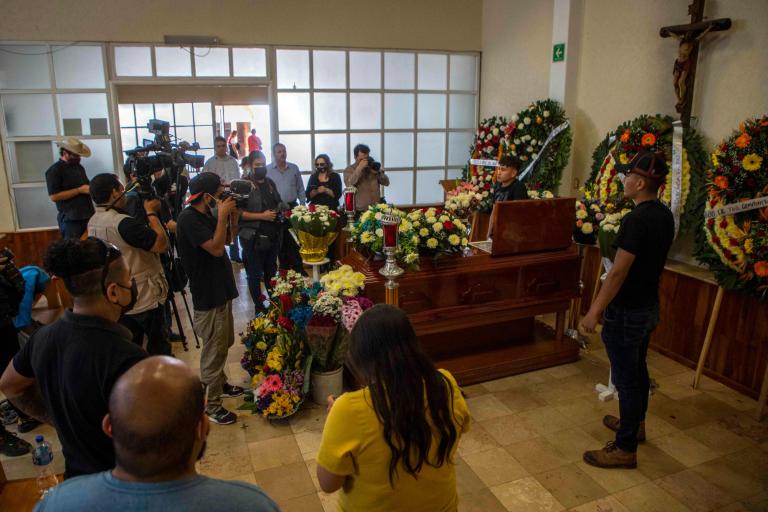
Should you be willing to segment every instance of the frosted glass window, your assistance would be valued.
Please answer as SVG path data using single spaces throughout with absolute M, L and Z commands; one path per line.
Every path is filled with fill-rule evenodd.
M 463 169 L 448 169 L 447 171 L 447 175 L 446 179 L 462 179 L 463 173 Z
M 177 125 L 194 125 L 192 103 L 174 103 L 175 123 Z
M 155 47 L 155 55 L 157 76 L 174 76 L 191 77 L 191 48 L 187 47 Z
M 2 100 L 4 109 L 6 126 L 9 137 L 30 136 L 56 136 L 56 127 L 53 109 L 53 99 L 51 94 L 14 94 L 12 95 L 3 95 Z
M 310 102 L 308 93 L 278 93 L 278 123 L 280 131 L 293 130 L 310 130 Z
M 174 117 L 173 104 L 167 103 L 169 104 L 154 104 L 154 113 L 153 118 L 160 120 L 167 121 L 172 124 L 174 124 Z M 177 120 L 175 123 L 180 124 Z M 137 111 L 137 118 L 138 116 L 138 109 Z M 146 126 L 146 123 L 143 124 Z
M 128 46 L 124 47 L 114 47 L 115 63 L 115 71 L 117 76 L 152 76 L 151 48 L 143 46 Z
M 346 133 L 332 133 L 328 134 L 315 134 L 315 157 L 323 152 L 328 155 L 333 163 L 336 170 L 342 173 L 346 166 L 347 144 L 347 138 Z
M 308 185 L 311 174 L 309 173 L 302 173 L 301 176 L 305 191 Z M 308 198 L 307 198 L 308 200 L 310 199 Z
M 102 48 L 97 46 L 71 46 L 67 47 L 53 46 L 53 59 L 55 79 L 57 88 L 105 88 L 105 81 Z
M 294 89 L 296 88 L 305 89 L 309 88 L 310 83 L 309 76 L 309 51 L 305 50 L 276 50 L 277 84 L 278 88 L 283 89 Z
M 207 148 L 213 147 L 213 126 L 195 126 L 195 141 L 199 143 L 200 147 Z
M 84 141 L 89 147 L 92 153 L 90 157 L 81 159 L 81 163 L 85 169 L 89 179 L 100 173 L 115 173 L 115 166 L 111 139 L 89 139 Z
M 278 141 L 285 145 L 287 152 L 287 160 L 296 164 L 300 170 L 307 171 L 312 169 L 313 158 L 311 146 L 311 136 L 308 134 L 281 134 Z
M 381 95 L 378 93 L 350 93 L 350 129 L 381 129 Z
M 385 128 L 392 129 L 406 129 L 414 127 L 414 116 L 415 102 L 413 94 L 393 93 L 387 93 L 385 96 Z
M 447 87 L 447 55 L 423 54 L 419 54 L 418 59 L 418 89 L 432 89 L 445 90 Z
M 476 123 L 475 118 L 476 109 L 475 104 L 475 96 L 463 94 L 451 94 L 449 100 L 449 111 L 450 115 L 449 128 L 466 128 L 470 129 L 474 128 Z
M 51 83 L 48 62 L 48 46 L 25 46 L 9 45 L 0 48 L 6 51 L 0 51 L 0 89 L 46 89 L 51 87 Z
M 350 134 L 350 150 L 348 164 L 355 160 L 353 152 L 356 145 L 361 144 L 367 145 L 370 149 L 369 155 L 379 161 L 382 159 L 381 142 L 381 133 L 372 133 L 354 133 Z
M 50 141 L 30 141 L 26 142 L 16 142 L 11 144 L 10 148 L 12 160 L 16 163 L 13 179 L 13 183 L 39 182 L 45 180 L 45 172 L 58 158 L 58 147 L 54 152 L 54 144 Z
M 385 53 L 385 89 L 415 89 L 415 55 L 408 53 Z
M 135 121 L 133 108 L 133 104 L 118 104 L 118 115 L 119 125 L 122 127 L 127 127 L 136 126 Z
M 152 104 L 135 104 L 136 126 L 141 127 L 146 127 L 149 120 L 155 118 L 155 116 Z M 172 119 L 166 118 L 167 121 L 172 121 Z
M 445 165 L 445 133 L 422 132 L 417 134 L 417 167 L 432 167 Z
M 20 229 L 24 229 L 46 227 L 53 227 L 57 225 L 57 213 L 55 204 L 48 196 L 47 189 L 45 185 L 38 187 L 34 187 L 14 188 L 14 194 L 16 206 L 16 210 Z
M 314 93 L 314 126 L 316 130 L 328 130 L 347 129 L 346 112 L 346 93 Z
M 121 147 L 123 151 L 134 148 L 139 145 L 140 141 L 138 142 L 135 128 L 123 128 L 120 130 L 121 138 Z
M 377 89 L 381 88 L 381 54 L 378 52 L 349 52 L 350 84 L 350 88 L 355 89 Z
M 194 103 L 194 114 L 195 124 L 201 125 L 201 124 L 205 125 L 212 124 L 212 112 L 211 103 Z
M 386 173 L 390 180 L 390 185 L 384 188 L 386 202 L 395 205 L 408 205 L 413 204 L 413 171 L 395 171 L 397 172 Z
M 416 174 L 416 204 L 426 204 L 443 203 L 444 199 L 444 190 L 439 182 L 444 179 L 444 170 L 419 170 Z
M 450 132 L 448 135 L 448 165 L 457 165 L 461 166 L 466 165 L 470 157 L 470 149 L 469 149 L 473 142 L 473 132 Z
M 314 77 L 313 86 L 316 89 L 342 89 L 346 88 L 346 64 L 344 51 L 313 51 L 313 73 Z
M 229 61 L 229 53 L 227 48 L 214 48 L 194 47 L 195 71 L 197 77 L 228 77 L 230 74 Z
M 474 91 L 477 87 L 477 60 L 476 56 L 462 55 L 450 55 L 450 90 L 469 90 Z
M 86 93 L 82 94 L 58 94 L 60 116 L 62 120 L 62 133 L 65 135 L 105 135 L 109 133 L 108 112 L 106 93 Z M 69 121 L 75 121 L 80 119 L 82 129 L 81 133 L 70 133 L 66 128 Z
M 175 133 L 178 142 L 183 141 L 189 142 L 191 145 L 195 140 L 195 133 L 193 127 L 176 127 Z
M 385 147 L 384 159 L 383 164 L 385 168 L 397 168 L 399 167 L 412 168 L 414 163 L 413 144 L 413 133 L 385 133 L 384 137 Z
M 422 129 L 439 128 L 446 128 L 446 96 L 443 94 L 418 94 L 418 128 Z
M 266 54 L 265 49 L 259 48 L 233 48 L 233 76 L 238 77 L 263 77 L 267 75 Z

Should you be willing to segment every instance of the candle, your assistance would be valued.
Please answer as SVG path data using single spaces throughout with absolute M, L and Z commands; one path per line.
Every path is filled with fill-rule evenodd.
M 397 247 L 397 235 L 398 225 L 393 223 L 394 224 L 383 224 L 384 240 L 384 247 Z
M 355 212 L 355 195 L 356 189 L 353 187 L 347 187 L 344 192 L 344 201 L 345 211 L 350 212 Z

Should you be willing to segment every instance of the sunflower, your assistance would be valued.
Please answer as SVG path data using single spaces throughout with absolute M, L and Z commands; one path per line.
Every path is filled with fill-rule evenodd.
M 745 170 L 750 171 L 755 171 L 759 169 L 762 163 L 762 157 L 754 153 L 750 153 L 742 159 L 742 166 Z
M 656 141 L 656 137 L 654 134 L 650 133 L 646 133 L 642 136 L 641 140 L 641 144 L 644 146 L 650 146 L 654 145 Z

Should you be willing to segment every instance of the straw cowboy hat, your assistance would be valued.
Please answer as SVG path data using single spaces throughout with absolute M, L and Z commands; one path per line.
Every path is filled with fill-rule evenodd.
M 89 147 L 77 138 L 72 137 L 68 137 L 63 140 L 56 143 L 59 147 L 82 157 L 87 158 L 91 156 L 91 151 Z

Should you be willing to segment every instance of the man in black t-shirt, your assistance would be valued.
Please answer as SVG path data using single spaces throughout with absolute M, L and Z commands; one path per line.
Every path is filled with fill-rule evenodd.
M 220 424 L 234 424 L 237 416 L 222 406 L 222 397 L 231 397 L 243 394 L 242 388 L 228 384 L 225 369 L 229 349 L 234 343 L 232 300 L 238 296 L 230 261 L 225 250 L 228 234 L 229 217 L 236 209 L 234 198 L 218 201 L 224 187 L 218 175 L 210 172 L 202 172 L 190 181 L 189 187 L 191 195 L 187 201 L 189 206 L 182 211 L 177 220 L 177 249 L 188 277 L 193 301 L 194 313 L 194 329 L 203 342 L 200 358 L 201 381 L 208 387 L 208 405 L 206 413 L 210 421 Z M 211 211 L 215 205 L 218 209 L 215 217 Z
M 142 346 L 145 335 L 147 339 L 147 352 L 151 355 L 171 355 L 171 350 L 165 322 L 164 307 L 168 294 L 168 285 L 159 256 L 168 250 L 169 242 L 167 234 L 159 216 L 161 202 L 157 199 L 143 201 L 146 222 L 130 216 L 126 213 L 127 199 L 123 186 L 114 174 L 104 173 L 96 176 L 90 181 L 90 192 L 96 207 L 96 212 L 88 222 L 88 234 L 114 244 L 120 249 L 137 284 L 138 300 L 131 312 L 121 317 L 120 323 L 132 331 L 135 344 Z
M 55 426 L 65 458 L 65 478 L 104 471 L 115 466 L 114 452 L 111 440 L 103 433 L 101 425 L 108 408 L 108 400 L 112 387 L 119 376 L 130 367 L 147 356 L 146 352 L 131 342 L 131 332 L 117 323 L 118 318 L 135 303 L 136 297 L 130 274 L 120 251 L 112 245 L 97 239 L 83 240 L 64 239 L 53 243 L 46 254 L 45 265 L 52 274 L 62 279 L 73 298 L 73 309 L 66 311 L 63 318 L 36 331 L 7 367 L 0 379 L 0 389 L 14 405 L 30 415 Z
M 624 168 L 618 168 L 627 175 L 624 180 L 624 195 L 635 203 L 635 208 L 623 218 L 614 246 L 617 250 L 613 265 L 596 299 L 581 324 L 587 332 L 593 332 L 602 313 L 603 317 L 602 339 L 611 363 L 612 379 L 619 393 L 620 419 L 610 415 L 603 418 L 604 426 L 616 432 L 616 438 L 602 449 L 584 452 L 585 463 L 600 467 L 637 467 L 637 443 L 645 440 L 645 421 L 650 385 L 646 357 L 650 335 L 659 321 L 659 305 L 658 292 L 659 282 L 674 235 L 674 220 L 670 210 L 657 199 L 658 190 L 668 172 L 665 156 L 661 153 L 641 152 Z
M 53 164 L 45 173 L 48 193 L 51 200 L 55 202 L 58 212 L 57 219 L 60 232 L 62 238 L 79 238 L 85 232 L 88 221 L 95 211 L 89 193 L 89 182 L 84 168 L 80 163 L 81 157 L 88 158 L 91 154 L 90 148 L 77 139 L 71 137 L 57 143 L 60 149 L 60 160 Z
M 496 172 L 496 186 L 493 191 L 494 202 L 528 199 L 527 188 L 518 178 L 518 174 L 522 163 L 519 158 L 510 154 L 506 154 L 499 160 Z

